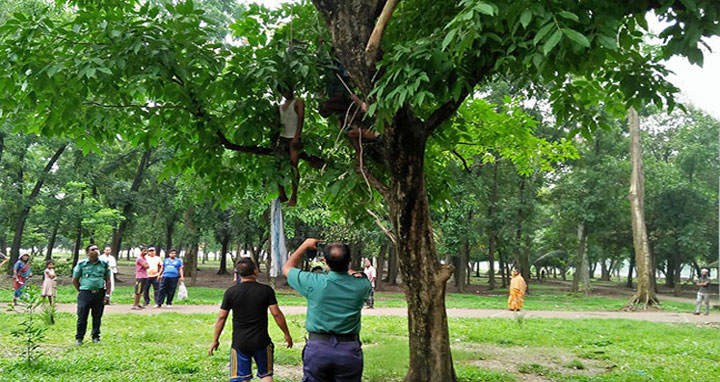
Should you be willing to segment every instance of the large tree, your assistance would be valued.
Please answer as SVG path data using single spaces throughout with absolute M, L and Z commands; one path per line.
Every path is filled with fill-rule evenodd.
M 48 12 L 18 15 L 0 28 L 0 51 L 3 56 L 0 107 L 22 117 L 24 128 L 44 134 L 70 134 L 88 150 L 119 135 L 137 145 L 152 146 L 162 139 L 178 151 L 169 170 L 191 167 L 198 175 L 210 178 L 215 191 L 245 190 L 248 185 L 270 192 L 288 177 L 278 176 L 270 144 L 271 126 L 277 126 L 276 96 L 271 93 L 278 83 L 293 81 L 299 94 L 315 94 L 321 69 L 307 44 L 296 44 L 291 38 L 314 42 L 327 27 L 336 56 L 350 75 L 356 93 L 371 103 L 369 115 L 351 120 L 354 126 L 374 126 L 385 138 L 364 156 L 354 154 L 346 144 L 342 150 L 329 149 L 338 131 L 319 123 L 307 137 L 301 158 L 310 166 L 322 169 L 322 179 L 338 179 L 348 187 L 344 203 L 356 205 L 367 181 L 387 205 L 408 303 L 410 359 L 407 381 L 456 381 L 451 357 L 444 294 L 453 269 L 440 264 L 435 248 L 428 191 L 437 188 L 433 175 L 437 157 L 426 158 L 435 141 L 457 143 L 473 139 L 449 122 L 474 94 L 475 85 L 502 74 L 548 84 L 556 120 L 587 133 L 598 124 L 598 114 L 587 111 L 599 103 L 612 115 L 621 115 L 629 101 L 644 99 L 660 102 L 668 86 L 662 79 L 665 72 L 654 60 L 680 54 L 700 63 L 699 38 L 717 33 L 718 6 L 714 0 L 577 1 L 426 1 L 314 0 L 315 10 L 302 5 L 273 12 L 253 5 L 232 27 L 237 38 L 233 44 L 223 44 L 217 35 L 218 20 L 205 15 L 193 1 L 147 1 L 101 2 L 79 0 L 55 3 L 65 7 L 63 20 Z M 646 13 L 652 9 L 669 22 L 661 37 L 665 43 L 658 58 L 641 52 Z M 348 168 L 355 168 L 361 175 L 345 176 Z M 310 121 L 319 122 L 317 115 L 309 113 Z

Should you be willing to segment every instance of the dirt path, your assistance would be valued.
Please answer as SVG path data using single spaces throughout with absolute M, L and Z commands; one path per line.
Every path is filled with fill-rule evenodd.
M 607 311 L 601 312 L 575 311 L 523 311 L 519 313 L 504 310 L 482 309 L 447 309 L 448 317 L 471 318 L 514 318 L 520 315 L 526 318 L 592 319 L 624 319 L 674 323 L 720 323 L 720 314 L 714 312 L 709 316 L 696 316 L 690 313 L 679 313 L 652 311 L 632 312 L 623 312 Z M 105 314 L 139 314 L 182 313 L 186 314 L 195 313 L 217 313 L 219 305 L 176 305 L 169 308 L 148 308 L 139 311 L 131 310 L 131 305 L 111 305 L 106 307 Z M 378 308 L 362 310 L 364 316 L 398 316 L 403 317 L 407 316 L 407 310 L 403 308 Z M 303 306 L 283 306 L 281 308 L 285 314 L 291 315 L 300 314 L 305 314 L 307 308 Z M 76 309 L 75 304 L 57 304 L 58 311 L 74 313 Z

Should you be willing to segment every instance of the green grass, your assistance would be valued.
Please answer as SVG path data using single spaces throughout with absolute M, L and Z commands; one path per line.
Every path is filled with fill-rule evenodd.
M 611 311 L 620 310 L 628 300 L 622 298 L 613 298 L 581 295 L 566 293 L 555 293 L 539 291 L 525 297 L 525 310 L 586 311 Z M 507 298 L 505 294 L 489 295 L 479 295 L 450 293 L 447 297 L 446 306 L 450 308 L 493 309 L 507 309 Z M 220 288 L 188 287 L 189 299 L 173 303 L 179 305 L 220 304 L 224 291 Z M 404 295 L 397 293 L 376 293 L 376 307 L 407 307 Z M 287 306 L 291 305 L 302 306 L 306 305 L 305 299 L 297 293 L 290 291 L 282 291 L 277 294 L 279 304 Z M 118 287 L 113 295 L 113 303 L 128 304 L 133 302 L 133 287 Z M 77 293 L 72 286 L 59 286 L 58 291 L 58 303 L 76 303 Z M 664 301 L 661 306 L 664 310 L 674 312 L 688 312 L 694 309 L 694 304 L 670 301 Z M 0 302 L 9 302 L 12 298 L 12 291 L 7 289 L 0 289 Z
M 720 352 L 720 332 L 717 328 L 619 320 L 584 320 L 526 319 L 522 325 L 511 319 L 450 319 L 450 338 L 458 376 L 462 382 L 513 382 L 522 374 L 541 374 L 555 381 L 586 381 L 609 382 L 642 381 L 705 381 L 720 373 L 717 357 Z M 128 315 L 105 315 L 103 324 L 102 345 L 88 343 L 80 347 L 73 346 L 75 315 L 59 313 L 56 325 L 47 330 L 48 340 L 41 348 L 45 355 L 39 363 L 28 369 L 18 361 L 19 343 L 8 334 L 21 320 L 20 315 L 1 313 L 0 320 L 0 381 L 138 381 L 223 381 L 226 377 L 231 325 L 225 328 L 219 352 L 213 358 L 205 355 L 211 339 L 215 316 L 211 314 L 180 315 L 174 312 L 148 316 Z M 407 320 L 401 317 L 364 317 L 362 337 L 365 359 L 364 382 L 399 382 L 407 371 Z M 276 342 L 276 362 L 286 374 L 277 376 L 276 380 L 282 382 L 297 381 L 297 377 L 288 376 L 288 367 L 295 373 L 299 372 L 304 332 L 304 316 L 290 316 L 288 320 L 297 345 L 291 350 L 281 346 L 281 333 L 271 321 L 271 336 Z M 558 354 L 566 354 L 569 361 L 552 364 L 542 357 L 553 357 Z M 486 366 L 483 362 L 505 365 L 502 369 Z M 506 357 L 517 352 L 521 357 Z

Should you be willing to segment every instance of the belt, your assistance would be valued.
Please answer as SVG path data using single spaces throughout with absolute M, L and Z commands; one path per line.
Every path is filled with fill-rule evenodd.
M 105 289 L 103 288 L 99 289 L 93 289 L 81 290 L 81 292 L 87 292 L 95 294 L 96 293 L 100 293 L 105 291 Z
M 359 341 L 359 334 L 345 334 L 323 333 L 319 333 L 309 332 L 309 340 L 313 340 L 329 342 L 334 337 L 337 342 L 352 342 Z

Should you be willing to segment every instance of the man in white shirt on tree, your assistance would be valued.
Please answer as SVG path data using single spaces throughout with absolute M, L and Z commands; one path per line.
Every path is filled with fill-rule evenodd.
M 117 261 L 111 253 L 111 246 L 105 246 L 103 254 L 99 256 L 99 260 L 107 262 L 111 272 L 110 275 L 110 294 L 114 293 L 115 285 L 115 276 L 118 271 L 117 266 Z M 110 304 L 109 298 L 107 303 Z
M 366 306 L 370 309 L 374 309 L 374 293 L 375 289 L 376 271 L 371 262 L 370 259 L 366 259 L 364 263 L 365 267 L 363 272 L 371 283 L 371 291 L 368 299 L 366 302 Z

